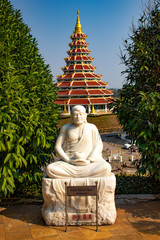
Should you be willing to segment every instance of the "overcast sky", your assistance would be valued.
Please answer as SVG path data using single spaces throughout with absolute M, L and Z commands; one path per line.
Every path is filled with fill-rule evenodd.
M 80 13 L 80 19 L 83 31 L 88 36 L 86 40 L 89 44 L 88 49 L 91 50 L 90 56 L 94 58 L 93 64 L 96 68 L 95 73 L 103 75 L 102 81 L 108 82 L 108 88 L 121 88 L 126 78 L 120 74 L 124 67 L 121 63 L 119 55 L 120 51 L 120 46 L 123 50 L 122 44 L 124 39 L 128 38 L 129 30 L 133 21 L 136 25 L 142 11 L 142 0 L 78 0 L 80 1 L 72 0 L 10 0 L 15 9 L 20 9 L 24 21 L 31 29 L 32 35 L 38 40 L 38 47 L 46 63 L 49 64 L 53 75 L 53 80 L 56 81 L 56 75 L 59 75 L 63 73 L 61 69 L 65 64 L 64 58 L 67 57 L 68 45 L 71 41 L 70 36 L 73 33 L 77 17 L 77 9 Z M 143 0 L 145 3 L 147 0 Z

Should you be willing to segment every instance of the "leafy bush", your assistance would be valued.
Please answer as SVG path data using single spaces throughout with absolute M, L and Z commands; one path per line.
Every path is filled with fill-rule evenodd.
M 134 175 L 127 175 L 124 174 L 120 175 L 116 175 L 116 182 L 117 180 L 116 187 L 116 194 L 159 194 L 160 192 L 160 187 L 159 182 L 152 178 L 151 177 Z M 43 199 L 42 194 L 42 174 L 39 174 L 39 178 L 38 181 L 27 182 L 23 182 L 22 184 L 19 183 L 13 195 L 10 196 L 13 198 L 22 198 L 39 199 Z
M 160 192 L 160 186 L 158 181 L 151 177 L 134 175 L 117 175 L 116 177 L 117 181 L 116 190 L 116 194 L 159 194 Z
M 136 142 L 139 147 L 139 151 L 143 157 L 137 163 L 138 170 L 140 174 L 148 174 L 160 180 L 160 110 L 160 94 L 159 90 L 160 84 L 160 29 L 159 25 L 160 23 L 160 0 L 155 0 L 150 4 L 146 5 L 142 15 L 139 20 L 137 28 L 133 25 L 131 34 L 124 44 L 124 53 L 121 53 L 121 59 L 125 66 L 124 74 L 126 74 L 126 83 L 121 90 L 119 99 L 115 105 L 115 109 L 124 131 L 126 131 L 131 136 L 132 142 Z
M 14 192 L 15 186 L 18 182 L 37 180 L 38 177 L 37 172 L 41 172 L 41 168 L 46 162 L 50 160 L 51 152 L 53 148 L 57 133 L 58 111 L 57 105 L 54 104 L 54 101 L 57 96 L 57 91 L 55 85 L 52 81 L 52 76 L 48 65 L 45 64 L 43 59 L 39 52 L 35 38 L 33 38 L 27 25 L 23 21 L 19 10 L 14 10 L 12 4 L 7 0 L 0 0 L 0 196 L 7 195 Z

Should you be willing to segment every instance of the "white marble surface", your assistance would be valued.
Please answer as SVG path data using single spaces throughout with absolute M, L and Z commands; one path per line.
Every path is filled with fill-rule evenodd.
M 74 179 L 67 179 L 68 186 L 73 185 L 75 186 L 94 185 L 96 180 L 98 181 L 98 225 L 110 224 L 114 224 L 116 217 L 115 199 L 114 198 L 115 194 L 116 178 L 112 172 L 109 177 L 93 178 L 77 178 L 72 181 Z M 44 178 L 43 181 L 42 190 L 44 202 L 42 209 L 42 215 L 47 225 L 51 225 L 62 226 L 65 224 L 65 204 L 64 199 L 65 195 L 65 183 L 66 179 L 58 179 Z M 96 209 L 96 203 L 95 196 L 83 197 L 77 197 L 71 196 L 73 197 L 68 197 L 68 212 L 69 214 L 74 213 L 72 214 L 79 213 L 95 213 Z M 83 225 L 87 224 L 91 225 L 95 225 L 95 222 L 89 222 L 85 223 L 81 222 L 73 221 L 68 224 L 71 225 Z

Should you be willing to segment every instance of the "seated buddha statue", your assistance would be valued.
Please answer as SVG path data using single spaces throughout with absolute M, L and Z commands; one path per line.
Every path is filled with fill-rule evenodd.
M 48 165 L 46 169 L 46 173 L 48 177 L 57 179 L 68 178 L 75 178 L 98 177 L 104 177 L 108 176 L 111 172 L 111 165 L 103 159 L 102 154 L 103 146 L 102 141 L 97 128 L 94 124 L 87 123 L 87 114 L 84 106 L 77 105 L 72 108 L 71 115 L 71 123 L 64 125 L 61 129 L 55 145 L 55 150 L 61 159 L 55 162 Z M 66 150 L 62 147 L 66 144 Z

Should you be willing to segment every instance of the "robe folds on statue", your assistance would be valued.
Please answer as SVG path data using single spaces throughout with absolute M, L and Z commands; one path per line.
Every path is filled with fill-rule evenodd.
M 42 188 L 43 195 L 44 197 L 45 195 L 48 202 L 51 198 L 50 202 L 54 202 L 53 206 L 55 206 L 59 209 L 64 207 L 65 201 L 65 181 L 67 184 L 67 186 L 95 186 L 95 181 L 99 182 L 98 183 L 97 187 L 98 191 L 98 199 L 99 203 L 103 203 L 107 197 L 108 204 L 113 201 L 114 196 L 115 195 L 110 193 L 114 192 L 116 181 L 114 174 L 113 173 L 106 177 L 100 177 L 96 178 L 92 177 L 86 178 L 80 178 L 56 179 L 44 178 Z M 90 209 L 93 204 L 95 207 L 95 196 L 71 196 L 73 197 L 69 197 L 69 201 L 68 203 L 70 208 L 79 211 L 77 212 L 82 211 L 88 208 Z
M 97 129 L 95 125 L 89 123 L 85 123 L 83 127 L 80 139 L 74 144 L 70 145 L 66 145 L 66 153 L 73 162 L 73 164 L 65 162 L 61 160 L 50 164 L 47 166 L 46 171 L 47 175 L 51 178 L 61 179 L 64 178 L 74 178 L 97 177 L 104 177 L 108 175 L 111 171 L 111 167 L 110 164 L 105 161 L 102 156 L 102 152 L 103 146 L 101 138 Z M 83 159 L 77 159 L 75 157 L 75 153 L 78 157 L 78 154 L 83 154 Z M 81 161 L 82 163 L 84 158 L 86 160 L 88 160 L 89 164 L 85 165 L 81 165 Z M 74 161 L 78 163 L 74 166 Z M 68 136 L 66 136 L 67 140 Z
M 98 131 L 95 125 L 89 123 L 85 123 L 83 127 L 82 134 L 78 142 L 75 144 L 70 148 L 69 149 L 67 145 L 66 153 L 70 158 L 74 158 L 74 154 L 79 152 L 80 153 L 82 152 L 84 155 L 84 159 L 90 160 L 92 162 L 99 161 L 103 161 L 102 154 L 103 145 Z

